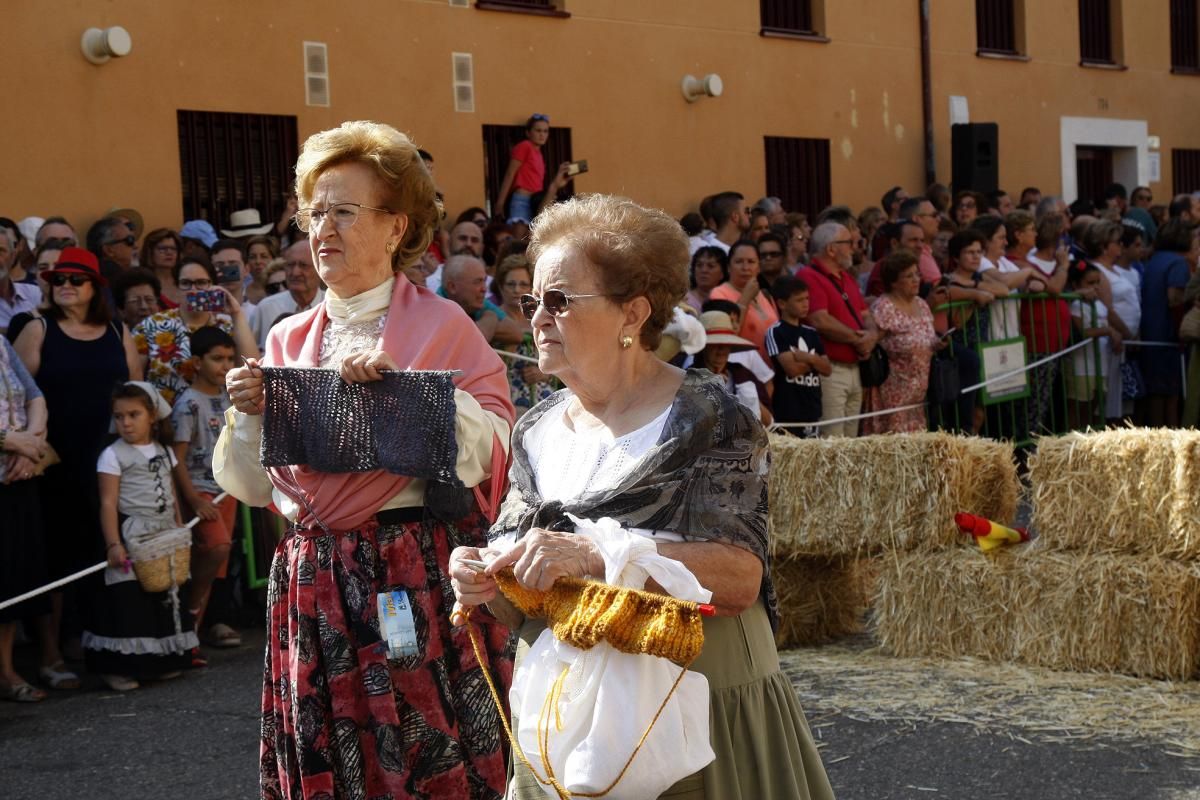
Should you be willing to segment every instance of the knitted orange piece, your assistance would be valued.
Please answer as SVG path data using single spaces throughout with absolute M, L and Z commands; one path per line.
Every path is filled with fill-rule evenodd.
M 602 640 L 617 650 L 629 654 L 646 654 L 664 657 L 679 665 L 687 666 L 700 654 L 704 640 L 702 617 L 697 603 L 634 589 L 616 587 L 596 581 L 569 577 L 559 578 L 547 592 L 528 589 L 519 583 L 510 568 L 499 572 L 495 577 L 502 592 L 518 608 L 530 617 L 544 618 L 557 639 L 581 649 L 589 649 Z

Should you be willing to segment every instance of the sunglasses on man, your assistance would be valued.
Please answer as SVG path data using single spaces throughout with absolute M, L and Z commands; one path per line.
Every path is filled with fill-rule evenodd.
M 104 242 L 107 245 L 122 243 L 133 248 L 136 242 L 136 237 L 131 234 L 121 238 Z

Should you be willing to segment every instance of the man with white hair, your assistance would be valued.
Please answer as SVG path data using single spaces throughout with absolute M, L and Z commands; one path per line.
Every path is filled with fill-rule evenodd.
M 487 280 L 486 267 L 481 259 L 470 254 L 460 253 L 449 258 L 443 268 L 443 283 L 437 293 L 457 303 L 474 321 L 487 340 L 494 345 L 519 343 L 524 335 L 524 331 L 517 321 L 511 318 L 499 307 L 486 298 Z
M 16 238 L 11 230 L 0 226 L 0 335 L 5 333 L 14 315 L 21 313 L 33 313 L 41 300 L 41 290 L 37 285 L 24 283 L 14 283 L 10 274 L 10 269 L 16 253 Z
M 855 239 L 846 227 L 836 222 L 826 222 L 817 226 L 812 235 L 813 257 L 810 265 L 797 274 L 810 287 L 810 306 L 807 323 L 816 329 L 832 366 L 831 375 L 821 378 L 822 422 L 859 414 L 862 406 L 863 392 L 858 363 L 868 357 L 880 337 L 853 273 Z M 857 436 L 859 420 L 853 420 L 820 427 L 821 436 Z
M 313 263 L 312 253 L 306 237 L 293 243 L 282 252 L 281 256 L 285 261 L 286 291 L 267 296 L 259 304 L 252 328 L 260 348 L 265 348 L 265 340 L 270 329 L 279 318 L 311 308 L 325 299 L 318 274 Z
M 760 199 L 756 202 L 754 208 L 762 211 L 767 215 L 769 224 L 774 225 L 787 223 L 787 215 L 780 198 L 772 196 L 768 196 Z

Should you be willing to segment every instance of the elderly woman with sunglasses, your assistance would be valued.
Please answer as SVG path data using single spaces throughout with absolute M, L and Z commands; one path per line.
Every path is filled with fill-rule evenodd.
M 46 438 L 61 462 L 48 468 L 38 483 L 44 539 L 55 545 L 47 549 L 47 580 L 58 579 L 105 559 L 95 464 L 107 442 L 111 417 L 110 393 L 115 383 L 143 378 L 141 364 L 130 333 L 121 322 L 112 319 L 98 260 L 93 253 L 73 246 L 62 250 L 56 265 L 39 276 L 50 288 L 39 317 L 25 325 L 15 343 L 15 350 L 43 393 L 49 418 Z M 79 688 L 79 679 L 66 668 L 58 648 L 64 593 L 51 594 L 52 614 L 42 624 L 39 636 L 42 644 L 43 678 L 52 688 Z M 86 580 L 67 588 L 81 614 L 88 609 L 92 584 Z M 28 477 L 32 465 L 24 462 L 14 468 L 15 477 Z
M 260 778 L 263 797 L 406 797 L 499 798 L 506 779 L 497 712 L 486 704 L 482 670 L 489 669 L 506 685 L 512 664 L 504 652 L 508 631 L 496 621 L 479 621 L 486 652 L 481 665 L 473 653 L 467 631 L 450 626 L 446 566 L 453 545 L 485 542 L 486 515 L 498 504 L 513 412 L 503 364 L 459 306 L 409 282 L 403 271 L 417 263 L 428 247 L 442 213 L 433 181 L 414 144 L 391 126 L 369 122 L 348 122 L 307 139 L 296 166 L 297 219 L 328 292 L 314 308 L 292 314 L 269 330 L 264 358 L 228 372 L 226 383 L 233 405 L 214 453 L 213 472 L 221 486 L 251 506 L 276 505 L 294 524 L 275 552 L 268 590 L 268 644 L 264 681 Z M 334 369 L 347 384 L 377 381 L 393 370 L 455 370 L 453 429 L 460 489 L 382 470 L 334 473 L 303 464 L 263 469 L 259 457 L 266 398 L 262 366 Z M 376 600 L 401 590 L 407 594 L 415 652 L 393 652 L 382 638 Z M 395 434 L 395 426 L 385 419 L 379 433 Z M 408 437 L 426 437 L 425 430 L 407 429 Z
M 615 533 L 631 548 L 647 547 L 682 563 L 711 593 L 718 616 L 704 619 L 704 649 L 690 668 L 708 678 L 710 741 L 716 758 L 696 773 L 680 776 L 664 796 L 687 798 L 824 798 L 833 796 L 793 690 L 779 667 L 772 631 L 777 611 L 768 565 L 767 524 L 768 441 L 761 423 L 706 370 L 681 371 L 656 358 L 655 350 L 674 309 L 687 290 L 688 242 L 678 223 L 668 215 L 619 198 L 591 194 L 549 208 L 535 220 L 529 253 L 535 264 L 532 292 L 521 299 L 523 310 L 532 322 L 541 370 L 562 380 L 566 387 L 525 414 L 514 429 L 510 492 L 492 529 L 493 549 L 459 546 L 451 556 L 450 571 L 459 604 L 480 607 L 519 628 L 518 663 L 547 626 L 545 619 L 525 618 L 499 591 L 493 575 L 509 566 L 524 587 L 546 591 L 561 577 L 605 576 L 605 562 L 594 539 L 577 534 L 572 518 L 616 520 L 622 528 Z M 546 793 L 523 759 L 514 759 L 510 798 L 542 800 Z M 551 687 L 520 686 L 536 697 Z M 485 571 L 474 570 L 478 560 L 491 560 Z

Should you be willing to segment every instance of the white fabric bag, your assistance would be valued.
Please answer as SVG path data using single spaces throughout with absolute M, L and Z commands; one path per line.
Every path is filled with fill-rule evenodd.
M 542 779 L 548 775 L 539 749 L 539 720 L 549 727 L 547 755 L 557 781 L 572 792 L 597 792 L 605 789 L 618 777 L 682 670 L 666 658 L 620 653 L 604 641 L 585 651 L 559 641 L 548 628 L 540 635 L 515 674 L 510 696 L 511 706 L 520 723 L 515 735 L 523 752 Z M 709 739 L 709 685 L 703 674 L 687 671 L 626 772 L 607 797 L 614 800 L 655 798 L 680 779 L 699 771 L 715 758 Z M 712 596 L 682 563 L 659 555 L 654 541 L 623 530 L 611 517 L 594 522 L 570 516 L 578 533 L 597 542 L 606 564 L 606 584 L 641 589 L 649 576 L 676 598 L 706 604 Z M 548 708 L 546 699 L 561 678 L 562 684 L 557 704 Z M 558 800 L 554 788 L 543 785 L 548 797 Z

